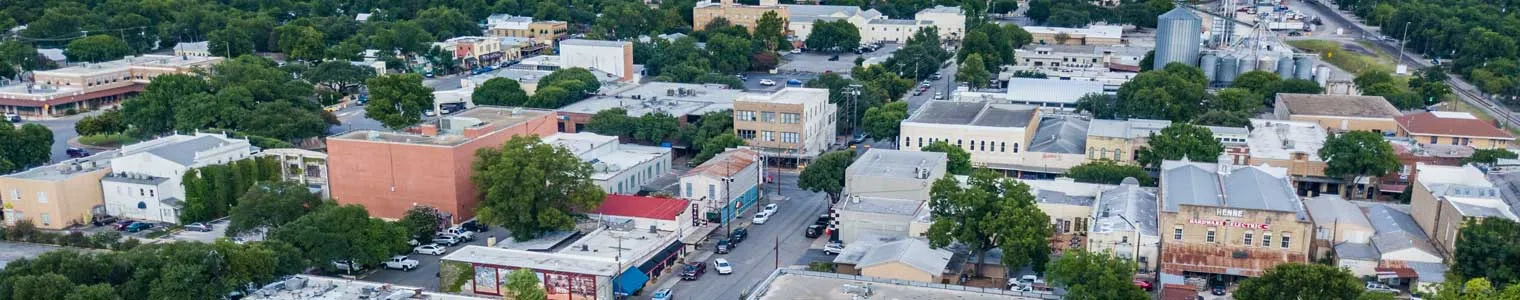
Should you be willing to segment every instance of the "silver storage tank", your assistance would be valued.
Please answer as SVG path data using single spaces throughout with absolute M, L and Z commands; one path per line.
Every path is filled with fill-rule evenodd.
M 1218 70 L 1218 58 L 1215 54 L 1209 53 L 1207 54 L 1203 54 L 1200 60 L 1200 67 L 1208 83 L 1218 82 L 1218 78 L 1217 74 Z
M 1314 58 L 1307 56 L 1297 57 L 1296 61 L 1295 72 L 1293 77 L 1299 79 L 1303 79 L 1307 80 L 1311 79 L 1314 74 Z
M 1233 82 L 1239 72 L 1241 59 L 1231 54 L 1227 54 L 1220 58 L 1220 64 L 1218 78 L 1220 85 L 1227 86 Z
M 1293 68 L 1294 70 L 1294 62 L 1291 56 L 1285 56 L 1278 57 L 1277 63 L 1276 70 L 1280 78 L 1287 79 L 1294 75 Z
M 1154 50 L 1154 69 L 1161 69 L 1169 63 L 1178 62 L 1196 67 L 1200 56 L 1202 25 L 1202 19 L 1185 8 L 1180 6 L 1157 17 L 1156 46 Z

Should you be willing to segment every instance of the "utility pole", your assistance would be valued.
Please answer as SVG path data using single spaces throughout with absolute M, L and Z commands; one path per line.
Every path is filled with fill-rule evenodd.
M 1396 67 L 1403 65 L 1404 51 L 1403 53 L 1404 46 L 1407 40 L 1407 32 L 1410 22 L 1406 22 L 1404 27 L 1402 37 L 1401 35 L 1399 46 L 1399 50 L 1396 54 L 1398 57 L 1398 64 L 1397 62 Z

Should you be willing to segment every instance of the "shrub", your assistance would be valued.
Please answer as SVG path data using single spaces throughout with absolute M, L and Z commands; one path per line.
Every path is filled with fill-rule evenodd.
M 6 239 L 12 241 L 30 241 L 34 239 L 34 236 L 41 232 L 36 227 L 32 220 L 24 219 L 19 221 L 14 225 L 7 228 L 5 235 Z
M 141 245 L 141 241 L 135 238 L 129 238 L 117 245 L 113 250 L 122 251 L 130 250 L 137 247 Z
M 119 244 L 122 237 L 122 234 L 116 231 L 106 231 L 102 232 L 99 232 L 89 237 L 92 248 L 105 249 L 110 249 L 114 248 Z
M 134 143 L 139 140 L 127 134 L 95 134 L 97 135 L 80 136 L 78 141 L 82 144 L 101 147 L 114 147 Z
M 90 248 L 93 246 L 89 238 L 85 236 L 82 232 L 76 231 L 72 231 L 58 240 L 58 243 L 65 246 L 84 248 Z

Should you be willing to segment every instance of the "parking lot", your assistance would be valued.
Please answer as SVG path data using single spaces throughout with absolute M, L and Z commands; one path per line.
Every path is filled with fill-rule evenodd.
M 799 72 L 819 74 L 826 72 L 849 73 L 852 68 L 857 57 L 863 56 L 867 58 L 888 56 L 902 46 L 894 43 L 887 43 L 880 49 L 860 55 L 850 52 L 839 53 L 839 60 L 830 61 L 829 59 L 834 54 L 818 52 L 806 52 L 798 54 L 787 54 L 783 56 L 783 63 L 777 68 L 781 72 Z
M 778 90 L 786 86 L 788 81 L 794 79 L 799 81 L 804 84 L 809 81 L 818 77 L 818 74 L 797 72 L 779 72 L 776 74 L 771 74 L 763 72 L 753 72 L 744 74 L 747 78 L 744 82 L 744 89 L 747 91 L 773 91 Z M 776 84 L 768 86 L 760 83 L 765 80 L 771 80 Z
M 360 275 L 360 279 L 371 281 L 424 288 L 435 291 L 439 289 L 439 263 L 441 257 L 467 245 L 485 246 L 488 240 L 494 236 L 499 240 L 510 238 L 505 229 L 497 228 L 492 228 L 485 232 L 476 233 L 475 240 L 447 248 L 447 252 L 442 255 L 414 254 L 407 254 L 408 258 L 419 261 L 418 268 L 408 271 L 385 269 L 378 266 Z

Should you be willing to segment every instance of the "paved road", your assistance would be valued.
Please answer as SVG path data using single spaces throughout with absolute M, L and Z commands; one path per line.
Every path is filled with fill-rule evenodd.
M 796 187 L 797 174 L 784 173 L 778 177 L 781 187 L 781 193 L 789 199 L 779 202 L 778 214 L 765 225 L 749 225 L 750 237 L 728 254 L 714 254 L 713 258 L 727 258 L 734 266 L 734 273 L 730 275 L 719 275 L 709 267 L 709 273 L 694 281 L 681 281 L 672 290 L 683 299 L 736 299 L 743 290 L 747 290 L 766 278 L 776 267 L 778 258 L 783 267 L 800 261 L 807 253 L 816 240 L 802 237 L 803 230 L 815 220 L 817 216 L 826 212 L 827 198 L 824 194 L 804 191 Z M 774 186 L 766 185 L 767 191 L 775 190 Z M 710 258 L 705 263 L 712 263 Z
M 384 130 L 383 125 L 378 121 L 369 118 L 365 115 L 364 106 L 353 105 L 334 112 L 334 115 L 337 116 L 341 124 L 329 128 L 329 133 L 336 134 L 356 130 Z
M 33 123 L 45 126 L 53 132 L 54 140 L 51 149 L 50 161 L 55 162 L 65 160 L 69 158 L 66 153 L 68 146 L 67 141 L 79 135 L 74 129 L 74 124 L 84 117 L 101 113 L 100 111 L 93 111 L 59 118 L 39 121 L 25 120 L 17 125 Z

